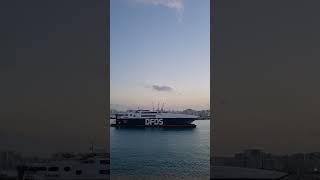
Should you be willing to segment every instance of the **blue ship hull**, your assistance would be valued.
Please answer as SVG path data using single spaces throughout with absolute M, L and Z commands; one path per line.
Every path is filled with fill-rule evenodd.
M 116 119 L 116 120 L 115 124 L 112 124 L 112 126 L 116 126 L 123 127 L 123 126 L 128 127 L 196 127 L 196 125 L 192 124 L 191 123 L 196 119 L 192 118 L 149 118 L 151 119 L 143 118 L 137 118 L 135 119 L 131 118 L 129 119 Z

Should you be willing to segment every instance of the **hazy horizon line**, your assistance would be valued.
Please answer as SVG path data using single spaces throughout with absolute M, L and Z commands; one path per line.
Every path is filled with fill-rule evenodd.
M 161 109 L 175 111 L 181 111 L 185 110 L 190 109 L 198 111 L 206 110 L 210 110 L 210 105 L 207 106 L 209 107 L 193 107 L 189 106 L 183 107 L 171 107 L 161 106 L 164 104 L 159 104 L 159 106 L 158 108 L 158 104 L 154 105 L 153 107 L 149 105 L 136 105 L 114 104 L 110 103 L 110 109 L 115 110 L 126 110 L 143 109 Z M 205 104 L 204 106 L 206 106 Z

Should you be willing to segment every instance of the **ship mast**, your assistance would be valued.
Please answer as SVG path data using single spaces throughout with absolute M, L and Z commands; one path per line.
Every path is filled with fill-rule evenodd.
M 164 104 L 166 103 L 163 103 L 161 108 L 161 112 L 165 111 L 164 110 Z

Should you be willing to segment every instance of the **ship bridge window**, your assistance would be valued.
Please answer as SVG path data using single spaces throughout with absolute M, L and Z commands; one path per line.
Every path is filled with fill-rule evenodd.
M 110 170 L 100 170 L 100 174 L 110 174 Z
M 59 171 L 59 168 L 57 167 L 49 167 L 48 171 Z
M 72 169 L 70 167 L 64 167 L 64 171 L 68 172 Z
M 151 114 L 156 113 L 158 112 L 149 111 L 145 111 L 147 112 L 140 112 L 143 114 Z
M 100 164 L 110 164 L 110 160 L 100 160 Z

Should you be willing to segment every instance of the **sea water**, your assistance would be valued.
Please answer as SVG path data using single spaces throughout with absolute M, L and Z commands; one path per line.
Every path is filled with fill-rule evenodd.
M 146 128 L 120 128 L 110 127 L 110 158 L 111 162 L 110 167 L 110 173 L 111 179 L 181 179 L 209 179 L 210 159 L 210 120 L 199 120 L 194 122 L 197 126 L 196 128 L 178 129 Z

